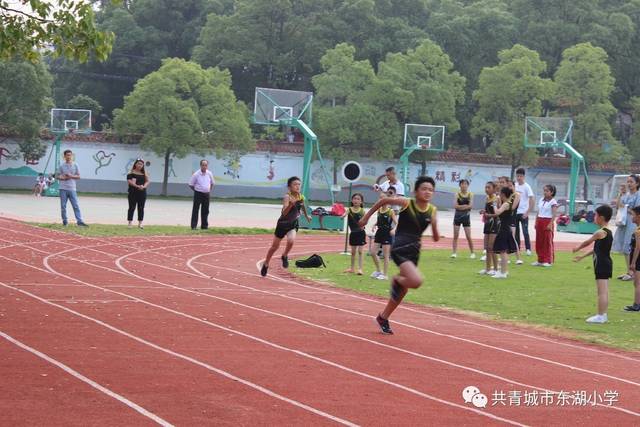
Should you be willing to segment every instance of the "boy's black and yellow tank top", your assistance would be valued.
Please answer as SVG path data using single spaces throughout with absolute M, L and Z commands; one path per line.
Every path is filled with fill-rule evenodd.
M 378 229 L 389 230 L 392 228 L 392 223 L 393 221 L 391 215 L 392 210 L 390 208 L 384 209 L 386 210 L 380 209 L 378 212 L 377 220 L 377 224 Z
M 414 199 L 409 199 L 409 204 L 400 211 L 396 231 L 396 235 L 402 235 L 411 236 L 419 239 L 423 233 L 431 223 L 433 216 L 437 210 L 436 206 L 429 204 L 425 210 L 421 210 L 417 205 Z
M 290 193 L 288 193 L 291 200 L 295 200 L 295 204 L 293 208 L 289 210 L 286 214 L 280 216 L 278 222 L 292 222 L 296 220 L 300 217 L 302 208 L 303 208 L 305 197 L 301 194 L 295 196 Z

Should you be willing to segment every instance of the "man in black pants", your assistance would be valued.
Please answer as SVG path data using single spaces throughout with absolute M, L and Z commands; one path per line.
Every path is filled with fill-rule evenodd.
M 210 194 L 215 183 L 212 173 L 208 169 L 208 161 L 204 159 L 200 161 L 200 169 L 193 174 L 188 185 L 194 191 L 193 206 L 191 220 L 191 229 L 194 230 L 197 228 L 198 218 L 198 214 L 201 209 L 201 227 L 203 230 L 208 229 L 208 221 L 210 198 Z

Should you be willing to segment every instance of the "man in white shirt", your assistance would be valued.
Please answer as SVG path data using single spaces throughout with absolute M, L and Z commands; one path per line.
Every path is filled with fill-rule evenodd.
M 378 192 L 381 191 L 386 193 L 391 185 L 394 187 L 398 196 L 405 197 L 405 190 L 404 185 L 401 181 L 397 179 L 395 168 L 393 166 L 386 168 L 385 172 L 387 180 L 380 184 L 374 184 L 374 191 Z
M 193 204 L 191 220 L 191 229 L 194 230 L 197 228 L 199 210 L 201 212 L 201 228 L 204 230 L 208 229 L 208 220 L 210 200 L 210 195 L 215 183 L 212 173 L 208 169 L 208 161 L 204 159 L 200 161 L 200 169 L 193 174 L 188 185 L 194 192 Z
M 515 188 L 518 193 L 520 193 L 520 202 L 516 214 L 516 233 L 515 238 L 519 248 L 521 247 L 520 234 L 520 230 L 522 227 L 522 233 L 524 237 L 526 252 L 527 255 L 531 255 L 531 244 L 528 229 L 528 217 L 531 210 L 535 204 L 534 195 L 532 189 L 529 184 L 525 182 L 525 168 L 518 168 L 516 171 L 516 183 Z

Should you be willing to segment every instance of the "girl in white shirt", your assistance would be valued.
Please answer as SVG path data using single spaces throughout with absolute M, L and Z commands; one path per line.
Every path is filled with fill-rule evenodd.
M 538 203 L 538 212 L 535 223 L 536 237 L 536 245 L 537 261 L 531 264 L 537 266 L 550 267 L 554 261 L 554 242 L 553 244 L 555 222 L 557 214 L 557 208 L 558 204 L 554 197 L 556 194 L 556 187 L 552 185 L 546 185 L 544 188 L 544 195 Z

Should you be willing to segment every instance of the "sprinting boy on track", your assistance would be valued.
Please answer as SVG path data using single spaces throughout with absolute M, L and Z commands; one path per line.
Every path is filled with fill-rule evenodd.
M 288 179 L 287 184 L 289 192 L 283 197 L 283 206 L 281 215 L 277 223 L 272 244 L 268 250 L 266 257 L 262 265 L 260 272 L 263 277 L 267 275 L 269 263 L 273 255 L 279 247 L 282 239 L 286 236 L 287 238 L 286 248 L 281 257 L 283 268 L 288 268 L 288 255 L 294 244 L 299 224 L 299 218 L 302 212 L 309 223 L 312 223 L 306 209 L 304 196 L 300 193 L 301 185 L 301 181 L 298 177 L 294 176 Z
M 421 175 L 415 182 L 414 191 L 415 199 L 400 197 L 388 197 L 382 198 L 364 215 L 359 224 L 364 227 L 372 215 L 384 205 L 396 205 L 401 207 L 394 241 L 391 251 L 391 257 L 400 270 L 399 274 L 392 278 L 390 294 L 390 298 L 383 312 L 378 315 L 376 320 L 383 334 L 393 334 L 388 319 L 401 302 L 410 288 L 419 288 L 423 282 L 423 278 L 418 268 L 421 245 L 421 235 L 431 224 L 433 240 L 438 241 L 440 236 L 437 225 L 436 207 L 430 203 L 435 190 L 435 182 L 433 178 Z

